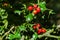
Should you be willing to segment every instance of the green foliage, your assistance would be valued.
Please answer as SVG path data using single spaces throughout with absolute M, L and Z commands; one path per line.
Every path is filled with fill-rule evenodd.
M 32 39 L 35 40 L 38 38 L 38 34 L 37 33 L 33 34 L 33 35 Z
M 19 16 L 21 13 L 21 11 L 19 10 L 15 10 L 14 13 L 17 13 Z
M 25 31 L 26 29 L 27 28 L 23 25 L 22 25 L 20 26 L 19 27 L 20 31 Z
M 0 30 L 1 36 L 4 32 L 4 29 L 7 29 L 8 23 L 7 19 L 8 15 L 5 9 L 1 8 L 0 9 L 0 24 L 1 22 L 0 26 Z
M 53 24 L 50 23 L 50 18 L 51 18 L 51 15 L 57 14 L 53 10 L 49 9 L 46 7 L 46 2 L 45 1 L 39 1 L 39 0 L 27 0 L 27 1 L 26 0 L 5 0 L 5 1 L 4 0 L 0 0 L 1 4 L 0 4 L 0 36 L 3 40 L 20 40 L 20 39 L 24 39 L 24 40 L 46 40 L 46 37 L 47 37 L 47 39 L 50 38 L 52 39 L 52 38 L 55 38 L 59 40 L 60 36 L 58 37 L 54 35 L 54 32 L 55 32 L 55 34 L 57 34 L 57 32 L 56 32 L 56 26 L 55 23 Z M 41 8 L 41 12 L 38 13 L 38 14 L 34 15 L 33 11 L 36 10 L 33 8 L 33 10 L 32 11 L 28 11 L 28 8 L 27 7 L 32 5 L 34 6 L 33 4 L 37 4 L 39 8 Z M 41 28 L 43 28 L 47 30 L 46 33 L 39 34 L 37 32 L 38 29 L 40 29 L 40 28 L 36 28 L 36 31 L 33 27 L 37 23 L 41 24 Z M 24 34 L 24 38 L 22 38 Z M 51 35 L 51 32 L 53 35 Z M 6 3 L 5 5 L 4 3 Z M 16 17 L 16 20 L 15 17 Z M 14 26 L 14 27 L 11 27 Z M 15 24 L 15 23 L 17 23 Z M 52 29 L 54 29 L 52 30 Z M 43 38 L 41 39 L 41 38 Z M 28 3 L 28 4 L 27 4 Z M 39 26 L 39 25 L 38 25 Z M 52 38 L 51 38 L 52 37 Z
M 26 16 L 26 21 L 32 21 L 33 17 L 33 13 L 32 15 L 31 13 Z
M 42 2 L 41 2 L 38 4 L 41 9 L 42 13 L 43 12 L 47 9 L 46 6 L 46 2 L 44 1 Z
M 21 38 L 21 35 L 17 32 L 14 34 L 9 34 L 9 37 L 7 37 L 11 40 L 13 40 L 15 38 Z

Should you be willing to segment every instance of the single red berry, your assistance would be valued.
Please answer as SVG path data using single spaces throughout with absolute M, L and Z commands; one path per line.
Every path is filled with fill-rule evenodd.
M 42 29 L 42 33 L 45 33 L 47 31 L 44 29 Z
M 31 7 L 30 5 L 28 8 L 29 11 L 32 11 L 33 9 L 32 5 Z
M 38 13 L 35 9 L 33 12 L 34 15 L 38 14 Z
M 37 9 L 36 9 L 38 13 L 42 10 L 38 7 Z
M 38 29 L 37 33 L 40 34 L 42 31 L 42 29 Z
M 33 29 L 36 29 L 36 26 L 34 24 Z
M 36 9 L 38 7 L 37 3 L 36 5 L 35 3 L 33 7 Z
M 40 24 L 36 24 L 36 25 L 38 28 L 42 26 Z

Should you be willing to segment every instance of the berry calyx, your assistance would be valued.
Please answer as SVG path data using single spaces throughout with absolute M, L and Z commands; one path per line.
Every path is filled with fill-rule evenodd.
M 42 10 L 38 7 L 37 9 L 36 9 L 38 13 Z
M 35 3 L 33 7 L 36 9 L 38 7 L 37 3 L 36 5 Z
M 33 9 L 32 5 L 31 7 L 30 5 L 28 8 L 29 11 L 32 11 Z

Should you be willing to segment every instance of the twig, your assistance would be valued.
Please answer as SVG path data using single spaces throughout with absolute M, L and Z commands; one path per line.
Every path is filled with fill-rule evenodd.
M 55 38 L 60 38 L 60 36 L 56 36 L 52 35 L 49 34 L 55 30 L 52 30 L 54 29 L 50 30 L 44 34 L 42 35 L 37 36 L 40 38 L 41 38 L 45 36 Z
M 40 38 L 42 38 L 43 36 L 50 35 L 51 32 L 53 32 L 53 29 L 48 31 L 42 35 L 37 36 Z
M 23 35 L 20 40 L 24 40 L 24 35 Z
M 9 31 L 5 33 L 2 37 L 3 39 L 8 33 L 9 35 L 9 32 L 15 27 L 13 26 L 12 26 Z
M 41 0 L 38 0 L 38 5 L 40 1 Z
M 60 36 L 48 35 L 45 36 L 55 38 L 60 38 Z

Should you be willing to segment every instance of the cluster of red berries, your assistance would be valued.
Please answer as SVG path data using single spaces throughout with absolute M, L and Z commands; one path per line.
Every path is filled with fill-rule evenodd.
M 34 6 L 29 6 L 28 9 L 30 11 L 34 10 L 33 11 L 33 13 L 34 15 L 40 13 L 41 9 L 39 8 L 37 4 L 32 5 Z
M 38 29 L 37 30 L 38 35 L 39 34 L 47 32 L 46 31 L 46 29 L 42 28 L 40 24 L 38 23 L 39 24 L 35 24 L 33 27 L 34 30 Z

